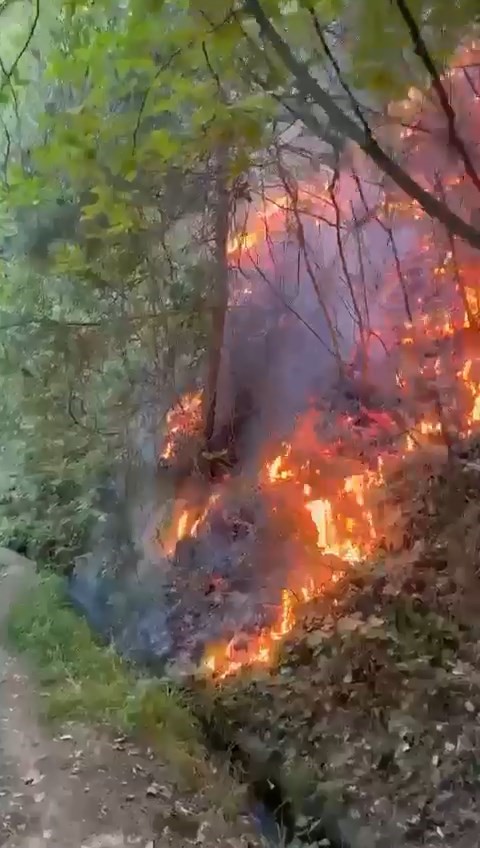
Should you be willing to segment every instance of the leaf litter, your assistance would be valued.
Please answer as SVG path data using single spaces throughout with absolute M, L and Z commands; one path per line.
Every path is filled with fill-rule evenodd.
M 419 476 L 418 460 L 391 481 L 386 493 L 402 516 L 402 546 L 394 552 L 378 552 L 373 561 L 351 569 L 345 579 L 306 605 L 272 668 L 245 672 L 226 680 L 205 695 L 210 711 L 235 743 L 252 737 L 266 752 L 280 752 L 284 785 L 297 813 L 297 838 L 304 844 L 318 844 L 314 825 L 332 810 L 339 821 L 348 822 L 346 844 L 380 846 L 400 845 L 451 846 L 469 848 L 477 845 L 480 822 L 480 617 L 480 443 L 472 442 L 455 455 L 431 467 Z

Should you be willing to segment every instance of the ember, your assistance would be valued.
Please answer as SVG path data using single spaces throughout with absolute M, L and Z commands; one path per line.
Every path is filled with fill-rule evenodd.
M 248 214 L 245 227 L 231 238 L 229 250 L 233 279 L 229 313 L 234 323 L 236 306 L 256 300 L 278 253 L 291 228 L 291 211 L 295 209 L 296 222 L 315 219 L 316 242 L 309 257 L 307 239 L 302 238 L 303 264 L 296 281 L 297 294 L 291 298 L 280 285 L 276 295 L 283 305 L 276 322 L 273 351 L 281 350 L 280 363 L 295 365 L 292 337 L 283 331 L 293 314 L 304 335 L 317 338 L 316 358 L 309 355 L 312 348 L 302 347 L 298 358 L 308 375 L 297 371 L 289 388 L 290 418 L 273 412 L 268 422 L 283 423 L 269 440 L 261 433 L 256 476 L 257 493 L 267 514 L 267 537 L 284 540 L 288 534 L 290 565 L 283 578 L 277 573 L 278 597 L 274 622 L 238 630 L 226 639 L 213 640 L 204 654 L 204 667 L 220 679 L 249 664 L 271 664 L 278 642 L 292 629 L 299 606 L 341 578 L 349 566 L 367 559 L 387 535 L 373 504 L 384 483 L 386 472 L 408 454 L 432 442 L 448 447 L 453 439 L 468 437 L 480 421 L 479 262 L 463 244 L 454 252 L 445 234 L 430 231 L 423 211 L 403 198 L 376 196 L 364 230 L 364 241 L 373 243 L 382 267 L 366 281 L 356 253 L 348 252 L 342 258 L 331 227 L 339 210 L 347 218 L 346 235 L 358 222 L 358 185 L 345 166 L 333 197 L 326 179 L 299 186 L 294 199 L 283 192 L 272 196 Z M 239 479 L 234 474 L 198 505 L 177 501 L 170 528 L 162 543 L 168 556 L 173 556 L 180 540 L 207 537 L 214 512 L 227 511 Z M 191 429 L 201 407 L 201 395 L 188 395 L 167 415 L 167 434 L 162 457 L 173 457 L 178 431 Z M 436 176 L 425 165 L 425 157 L 435 160 L 434 140 L 408 129 L 408 153 L 412 168 L 434 183 Z M 340 327 L 336 316 L 340 308 L 316 281 L 318 274 L 325 282 L 341 280 L 353 319 Z M 347 387 L 344 347 L 334 349 L 334 338 L 316 329 L 319 314 L 325 328 L 352 339 L 347 360 L 360 362 Z M 449 81 L 461 109 L 480 110 L 461 73 Z M 464 181 L 454 173 L 443 189 L 468 208 L 469 198 L 460 194 Z M 253 380 L 261 366 L 254 357 L 242 366 L 240 380 Z M 415 93 L 416 110 L 434 125 L 432 107 Z M 257 388 L 260 399 L 271 396 L 272 371 Z M 402 242 L 401 255 L 407 271 L 399 273 L 399 249 L 392 244 L 396 227 Z M 266 559 L 257 552 L 254 556 L 257 579 Z M 247 536 L 256 523 L 237 518 L 237 527 L 248 525 Z M 275 373 L 283 388 L 287 382 L 279 365 Z M 383 341 L 373 353 L 370 348 L 375 339 Z M 315 309 L 310 306 L 312 290 L 317 299 Z M 246 337 L 238 343 L 245 357 Z M 340 387 L 335 395 L 333 387 L 340 374 Z M 238 356 L 232 342 L 231 360 Z

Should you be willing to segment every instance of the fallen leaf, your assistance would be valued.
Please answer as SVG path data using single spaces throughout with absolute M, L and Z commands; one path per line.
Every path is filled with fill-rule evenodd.
M 313 649 L 317 647 L 323 643 L 327 637 L 321 630 L 317 630 L 308 634 L 306 638 L 306 643 L 308 647 Z
M 367 620 L 366 624 L 370 627 L 378 627 L 376 628 L 383 626 L 385 622 L 384 619 L 378 617 L 374 615 L 371 615 Z
M 337 628 L 339 633 L 344 634 L 354 632 L 362 625 L 362 621 L 358 617 L 352 616 L 346 616 L 339 619 L 337 624 Z

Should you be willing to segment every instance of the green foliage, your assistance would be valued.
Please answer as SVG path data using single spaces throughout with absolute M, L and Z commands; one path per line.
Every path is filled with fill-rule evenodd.
M 350 21 L 351 29 L 348 45 L 352 52 L 352 75 L 358 87 L 376 90 L 384 97 L 404 97 L 413 82 L 422 85 L 428 78 L 425 68 L 417 56 L 406 24 L 395 3 L 374 2 L 370 7 L 370 13 L 367 17 L 366 4 L 362 2 L 352 5 Z M 432 3 L 425 0 L 408 0 L 408 8 L 421 30 L 431 55 L 440 70 L 457 47 L 462 36 L 469 33 L 479 9 L 469 0 L 453 4 L 440 0 Z
M 168 683 L 145 679 L 138 679 L 112 648 L 105 648 L 96 643 L 87 624 L 75 614 L 65 597 L 62 580 L 54 574 L 42 579 L 35 591 L 17 602 L 11 612 L 9 623 L 9 635 L 15 646 L 32 660 L 39 676 L 48 717 L 52 720 L 86 720 L 97 723 L 107 723 L 121 731 L 137 731 L 160 746 L 161 750 L 183 766 L 189 762 L 193 766 L 197 759 L 201 764 L 202 755 L 199 731 L 183 696 Z
M 9 146 L 5 150 L 5 183 L 0 192 L 0 239 L 6 259 L 0 266 L 0 373 L 5 440 L 15 447 L 15 462 L 5 456 L 0 463 L 0 477 L 5 481 L 0 514 L 0 536 L 4 542 L 27 540 L 30 555 L 66 564 L 85 544 L 90 528 L 99 517 L 94 490 L 99 479 L 125 451 L 138 403 L 133 389 L 146 367 L 165 383 L 177 355 L 193 363 L 205 346 L 205 324 L 202 314 L 203 295 L 195 255 L 180 245 L 171 229 L 185 204 L 176 191 L 174 209 L 166 208 L 164 180 L 173 162 L 182 169 L 191 159 L 189 137 L 183 147 L 174 134 L 180 95 L 168 91 L 168 79 L 156 82 L 157 63 L 151 52 L 166 22 L 148 26 L 139 5 L 131 18 L 109 3 L 92 6 L 69 5 L 54 23 L 43 17 L 31 49 L 41 40 L 42 83 L 32 79 L 24 90 L 25 108 L 19 112 L 20 128 L 13 99 L 3 113 Z M 193 100 L 205 99 L 212 87 L 197 87 Z M 143 120 L 151 123 L 145 133 L 139 112 L 144 97 Z M 185 113 L 196 111 L 185 93 Z M 28 107 L 31 132 L 23 133 Z M 44 110 L 36 98 L 40 92 L 49 107 Z
M 9 626 L 11 638 L 20 650 L 28 652 L 41 674 L 40 683 L 47 691 L 47 713 L 52 718 L 88 718 L 97 721 L 120 721 L 131 687 L 129 673 L 113 651 L 104 650 L 92 641 L 92 636 L 87 624 L 77 617 L 64 598 L 60 579 L 54 575 L 44 579 L 32 598 L 30 593 L 28 604 L 24 598 L 12 610 Z

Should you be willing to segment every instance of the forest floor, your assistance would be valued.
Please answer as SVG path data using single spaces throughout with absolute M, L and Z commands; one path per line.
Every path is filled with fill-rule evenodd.
M 230 738 L 247 733 L 268 752 L 280 752 L 283 783 L 298 812 L 297 827 L 305 843 L 318 845 L 325 836 L 331 845 L 373 848 L 477 848 L 480 840 L 480 445 L 478 441 L 467 446 L 454 462 L 416 455 L 389 484 L 387 493 L 399 507 L 394 513 L 403 539 L 397 551 L 378 550 L 373 560 L 348 570 L 344 578 L 300 610 L 295 627 L 281 644 L 276 662 L 262 670 L 226 679 L 214 694 L 217 722 L 222 721 Z
M 241 816 L 225 817 L 222 806 L 232 788 L 226 778 L 210 766 L 210 786 L 204 780 L 202 788 L 181 789 L 171 765 L 149 749 L 108 731 L 98 731 L 87 725 L 71 721 L 53 725 L 45 720 L 45 711 L 36 670 L 30 667 L 26 658 L 16 655 L 7 636 L 9 617 L 19 598 L 34 599 L 39 579 L 29 561 L 4 549 L 0 549 L 0 847 L 5 848 L 122 848 L 136 845 L 145 848 L 200 844 L 208 848 L 219 845 L 239 848 L 256 843 L 248 823 Z

